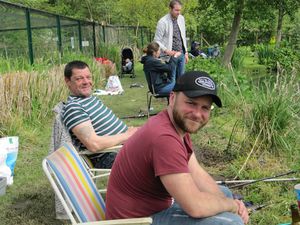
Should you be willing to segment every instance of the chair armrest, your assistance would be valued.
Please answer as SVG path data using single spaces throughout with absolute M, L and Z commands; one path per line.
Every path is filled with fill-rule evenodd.
M 93 168 L 89 169 L 89 171 L 95 173 L 93 172 L 97 173 L 101 173 L 97 175 L 93 175 L 92 178 L 93 180 L 104 177 L 108 177 L 110 175 L 111 169 L 106 169 L 96 168 Z
M 115 145 L 117 146 L 113 146 L 105 149 L 99 152 L 96 153 L 104 153 L 113 152 L 117 152 L 124 146 L 122 145 Z M 88 155 L 95 154 L 95 153 L 88 150 L 83 150 L 85 151 L 79 151 L 79 154 L 82 155 Z
M 113 220 L 100 221 L 92 222 L 80 223 L 77 225 L 150 225 L 152 222 L 152 218 L 150 217 L 144 217 L 142 218 L 121 219 Z

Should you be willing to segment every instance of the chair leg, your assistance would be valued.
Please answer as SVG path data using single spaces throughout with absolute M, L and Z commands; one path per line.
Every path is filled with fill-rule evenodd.
M 147 92 L 147 116 L 149 119 L 149 92 Z
M 150 115 L 150 110 L 152 97 L 152 93 L 148 92 L 147 93 L 147 115 L 148 119 Z

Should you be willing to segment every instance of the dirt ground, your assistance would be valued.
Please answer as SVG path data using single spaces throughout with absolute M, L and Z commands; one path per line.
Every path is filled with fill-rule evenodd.
M 200 148 L 195 149 L 195 153 L 196 157 L 201 165 L 215 178 L 213 179 L 220 180 L 225 180 L 225 177 L 217 171 L 222 171 L 222 168 L 226 167 L 230 161 L 230 159 L 226 155 L 209 148 L 210 147 L 206 147 L 199 149 Z

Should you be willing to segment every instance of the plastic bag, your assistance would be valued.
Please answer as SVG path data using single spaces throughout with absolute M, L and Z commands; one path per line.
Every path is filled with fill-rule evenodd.
M 7 185 L 12 185 L 13 183 L 14 169 L 17 158 L 19 141 L 17 137 L 2 137 L 4 138 L 0 138 L 0 177 L 6 177 Z
M 119 94 L 121 94 L 125 91 L 124 90 L 122 87 L 119 77 L 116 75 L 111 75 L 113 76 L 109 76 L 105 89 L 107 91 L 111 92 L 115 92 Z

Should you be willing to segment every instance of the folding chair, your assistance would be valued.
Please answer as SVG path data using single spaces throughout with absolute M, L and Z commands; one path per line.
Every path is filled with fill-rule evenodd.
M 79 155 L 83 161 L 84 164 L 89 173 L 93 180 L 95 180 L 95 179 L 107 176 L 110 174 L 111 169 L 103 169 L 95 168 L 88 157 L 88 155 L 93 154 L 95 154 L 87 150 L 83 151 L 78 151 Z M 101 152 L 101 153 L 118 152 L 122 147 L 122 145 L 118 145 L 106 149 L 102 151 Z M 103 191 L 105 190 L 101 190 L 101 192 Z
M 55 112 L 55 119 L 53 125 L 52 131 L 51 142 L 49 152 L 50 154 L 60 147 L 65 143 L 72 142 L 72 140 L 71 136 L 69 132 L 65 126 L 62 119 L 62 111 L 64 106 L 64 102 L 60 102 L 54 107 L 53 111 Z M 99 177 L 95 174 L 99 171 L 105 171 L 105 169 L 95 169 L 87 156 L 90 154 L 95 154 L 87 150 L 85 151 L 80 151 L 79 153 L 84 163 L 84 164 L 92 177 L 92 178 L 96 178 Z M 100 152 L 104 153 L 113 152 L 117 152 L 121 149 L 122 145 L 117 145 L 107 149 L 103 151 Z M 111 171 L 108 169 L 106 169 L 106 171 Z M 102 174 L 100 177 L 104 176 Z
M 92 179 L 86 169 L 75 148 L 70 144 L 64 144 L 64 145 L 45 158 L 43 161 L 43 169 L 53 188 L 63 205 L 63 206 L 66 211 L 68 216 L 73 224 L 92 224 L 96 225 L 111 224 L 151 224 L 153 219 L 149 217 L 129 219 L 123 219 L 107 221 L 101 221 L 105 219 L 105 203 L 98 191 Z M 100 222 L 90 223 L 88 222 L 98 221 Z M 69 210 L 68 204 L 71 206 Z M 73 214 L 71 210 L 73 210 Z
M 60 147 L 65 143 L 71 143 L 72 139 L 69 132 L 65 126 L 62 120 L 62 111 L 64 106 L 64 102 L 59 102 L 54 108 L 53 110 L 55 114 L 55 117 L 52 128 L 52 132 L 49 151 L 49 154 L 53 153 L 54 151 Z M 85 152 L 80 152 L 80 156 L 88 172 L 93 179 L 102 178 L 100 177 L 108 176 L 110 173 L 110 169 L 98 169 L 94 168 L 87 155 L 92 153 L 88 151 L 83 151 Z M 56 217 L 58 219 L 63 219 L 66 217 L 66 213 L 64 209 L 64 208 L 59 200 L 56 195 L 55 199 Z M 110 148 L 103 152 L 109 152 L 116 151 L 122 147 L 120 146 L 117 146 Z M 103 190 L 98 190 L 102 193 L 106 191 L 106 189 L 101 189 Z
M 151 72 L 148 73 L 144 72 L 148 86 L 147 99 L 147 115 L 149 119 L 150 113 L 151 103 L 152 97 L 159 98 L 167 98 L 167 102 L 169 105 L 169 94 L 161 94 L 155 93 L 155 89 L 152 81 Z

